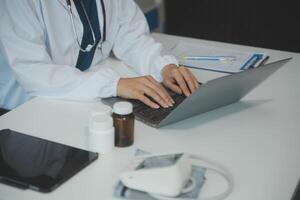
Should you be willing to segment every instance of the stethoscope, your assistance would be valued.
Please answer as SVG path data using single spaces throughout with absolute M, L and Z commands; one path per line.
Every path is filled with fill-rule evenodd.
M 76 30 L 74 21 L 73 14 L 71 6 L 71 0 L 66 0 L 69 13 L 72 25 L 73 33 L 76 38 L 77 43 L 80 49 L 80 51 L 85 52 L 89 52 L 97 45 L 96 43 L 96 39 L 94 30 L 91 24 L 91 22 L 89 18 L 85 8 L 82 2 L 82 0 L 80 0 L 80 3 L 84 12 L 84 14 L 88 22 L 89 28 L 91 29 L 92 39 L 93 37 L 93 42 L 92 44 L 88 44 L 85 49 L 82 48 L 80 42 L 77 31 Z M 99 50 L 102 50 L 102 45 L 106 40 L 106 12 L 104 2 L 105 1 L 101 0 L 102 13 L 103 17 L 103 29 L 100 44 L 97 46 L 101 49 Z M 100 33 L 101 35 L 101 30 Z

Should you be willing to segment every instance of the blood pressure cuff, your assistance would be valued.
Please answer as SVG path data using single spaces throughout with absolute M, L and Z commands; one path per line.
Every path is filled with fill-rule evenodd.
M 119 181 L 115 187 L 114 190 L 114 196 L 120 198 L 135 200 L 156 200 L 156 199 L 148 194 L 148 193 L 136 190 L 131 189 L 123 185 L 121 181 Z M 196 166 L 192 166 L 192 174 L 191 176 L 196 180 L 196 184 L 195 188 L 191 191 L 180 195 L 176 198 L 183 199 L 189 199 L 194 200 L 198 199 L 201 189 L 205 181 L 205 175 L 206 169 L 202 167 Z M 144 155 L 149 153 L 139 149 L 137 149 L 135 153 L 135 156 Z M 161 165 L 161 166 L 165 166 L 166 165 L 165 161 L 158 160 L 155 163 L 156 166 Z M 148 165 L 146 164 L 150 165 L 154 163 L 151 162 L 147 163 L 144 164 Z M 145 166 L 148 167 L 152 167 L 150 166 Z M 186 184 L 190 184 L 192 183 L 188 183 Z

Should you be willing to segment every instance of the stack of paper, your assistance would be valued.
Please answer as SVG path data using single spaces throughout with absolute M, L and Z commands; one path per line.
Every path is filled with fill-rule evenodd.
M 262 53 L 241 51 L 237 49 L 229 49 L 211 46 L 198 45 L 184 42 L 180 42 L 172 49 L 171 53 L 176 56 L 180 64 L 188 67 L 208 70 L 229 73 L 235 73 L 254 67 L 261 65 L 268 57 L 266 54 Z

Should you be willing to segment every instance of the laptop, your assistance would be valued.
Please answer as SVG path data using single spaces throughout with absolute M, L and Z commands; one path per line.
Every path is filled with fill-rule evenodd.
M 170 93 L 176 104 L 170 108 L 164 108 L 154 109 L 147 106 L 140 101 L 124 99 L 117 97 L 106 98 L 102 99 L 102 102 L 107 105 L 112 106 L 115 102 L 122 101 L 129 101 L 133 103 L 133 111 L 137 119 L 153 127 L 159 128 L 171 124 L 215 109 L 224 106 L 237 102 L 276 71 L 292 59 L 290 58 L 280 60 L 272 63 L 253 68 L 237 73 L 215 79 L 201 85 L 198 90 L 188 97 L 170 92 Z
M 291 200 L 299 200 L 300 198 L 300 180 L 299 178 L 298 185 L 296 187 L 292 197 Z
M 21 189 L 30 189 L 41 192 L 46 193 L 50 192 L 54 190 L 91 163 L 98 158 L 98 154 L 80 149 L 34 137 L 8 129 L 4 129 L 0 131 L 0 184 L 4 184 Z

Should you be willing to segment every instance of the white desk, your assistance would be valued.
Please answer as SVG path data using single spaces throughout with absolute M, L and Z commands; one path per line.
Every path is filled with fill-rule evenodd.
M 106 200 L 116 199 L 112 196 L 113 187 L 119 174 L 132 157 L 135 149 L 140 148 L 153 152 L 176 151 L 182 151 L 201 154 L 222 164 L 232 172 L 235 180 L 235 187 L 228 200 L 289 200 L 300 176 L 300 110 L 299 106 L 300 98 L 300 54 L 261 49 L 257 49 L 268 53 L 272 60 L 293 56 L 294 59 L 248 95 L 241 102 L 159 129 L 154 129 L 136 121 L 134 146 L 122 149 L 117 149 L 109 155 L 101 156 L 98 160 L 50 194 L 43 194 L 28 190 L 24 191 L 0 184 L 0 198 L 10 200 L 42 200 L 46 199 L 57 200 L 75 199 Z M 0 118 L 0 129 L 9 128 L 51 140 L 86 149 L 86 141 L 85 128 L 88 122 L 89 110 L 94 106 L 99 106 L 99 103 L 84 103 L 56 101 L 36 98 Z M 255 48 L 170 36 L 155 34 L 154 36 L 170 49 L 178 39 L 194 42 L 254 50 Z M 221 76 L 220 74 L 200 70 L 195 72 L 201 81 Z M 204 190 L 209 192 L 213 190 L 209 185 Z M 219 188 L 218 184 L 214 184 Z

